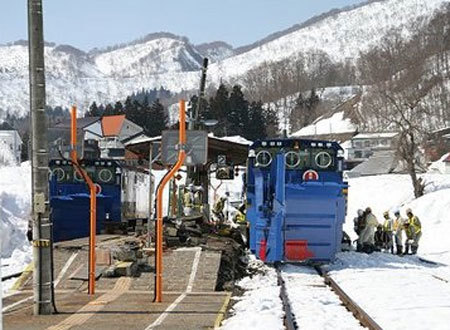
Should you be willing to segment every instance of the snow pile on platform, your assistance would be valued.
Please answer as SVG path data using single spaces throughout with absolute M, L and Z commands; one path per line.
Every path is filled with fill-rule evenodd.
M 290 135 L 293 137 L 310 136 L 314 135 L 327 134 L 334 134 L 355 132 L 358 128 L 348 118 L 344 118 L 344 111 L 333 114 L 331 117 L 327 118 L 320 117 L 312 124 L 303 128 L 298 131 Z
M 31 247 L 26 236 L 30 211 L 31 189 L 31 167 L 29 161 L 20 166 L 0 167 L 0 236 L 2 267 L 2 275 L 5 275 L 21 271 L 31 260 Z M 3 291 L 7 290 L 9 286 L 3 285 Z
M 261 266 L 262 273 L 250 277 L 246 277 L 239 282 L 238 286 L 247 291 L 240 297 L 233 297 L 237 302 L 233 306 L 231 310 L 232 316 L 223 322 L 221 329 L 228 330 L 255 329 L 272 329 L 270 330 L 284 329 L 283 322 L 284 314 L 281 301 L 279 297 L 280 293 L 280 288 L 277 284 L 277 276 L 275 270 L 267 266 Z

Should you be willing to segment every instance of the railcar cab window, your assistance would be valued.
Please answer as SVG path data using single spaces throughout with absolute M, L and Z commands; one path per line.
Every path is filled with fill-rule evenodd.
M 312 164 L 311 168 L 312 168 L 319 171 L 329 170 L 327 171 L 334 171 L 336 166 L 335 162 L 336 158 L 336 153 L 333 149 L 329 149 L 313 148 L 311 154 Z

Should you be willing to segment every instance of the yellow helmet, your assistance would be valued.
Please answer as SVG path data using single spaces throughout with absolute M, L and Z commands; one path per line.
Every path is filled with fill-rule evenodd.
M 389 211 L 385 211 L 383 214 L 383 216 L 388 217 L 389 215 Z

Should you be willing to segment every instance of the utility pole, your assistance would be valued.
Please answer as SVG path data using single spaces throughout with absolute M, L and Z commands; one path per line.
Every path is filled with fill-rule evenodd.
M 199 94 L 195 110 L 192 106 L 190 110 L 189 117 L 188 130 L 192 130 L 199 129 L 199 119 L 201 111 L 202 103 L 205 93 L 206 77 L 209 59 L 204 57 L 203 62 L 200 84 L 199 89 Z M 195 176 L 198 169 L 194 166 L 187 166 L 187 178 L 190 183 L 195 183 Z
M 48 315 L 53 313 L 53 295 L 51 241 L 52 224 L 49 215 L 48 184 L 48 177 L 49 173 L 48 163 L 47 122 L 45 112 L 45 84 L 43 23 L 42 0 L 28 0 L 28 24 L 30 91 L 31 129 L 31 142 L 32 184 L 32 208 L 33 230 L 33 255 L 34 265 L 33 278 L 34 300 L 34 315 Z

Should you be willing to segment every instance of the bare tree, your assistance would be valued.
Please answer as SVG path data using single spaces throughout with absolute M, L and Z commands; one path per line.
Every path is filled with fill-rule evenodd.
M 375 129 L 386 129 L 399 132 L 397 153 L 399 158 L 405 163 L 407 171 L 411 178 L 414 189 L 415 196 L 419 198 L 423 193 L 424 183 L 418 178 L 417 173 L 422 167 L 421 147 L 433 126 L 432 119 L 435 113 L 430 101 L 431 93 L 441 81 L 441 76 L 434 73 L 428 64 L 426 56 L 421 51 L 422 45 L 416 42 L 405 42 L 398 33 L 393 33 L 390 37 L 385 39 L 382 45 L 363 55 L 359 63 L 361 72 L 371 84 L 362 104 L 368 117 L 372 118 L 371 127 Z

